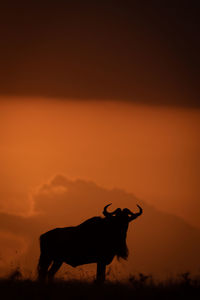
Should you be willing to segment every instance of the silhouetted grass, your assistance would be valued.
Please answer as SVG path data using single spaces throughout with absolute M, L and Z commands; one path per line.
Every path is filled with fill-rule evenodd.
M 31 300 L 36 299 L 38 300 L 43 299 L 94 299 L 100 300 L 105 299 L 163 299 L 200 299 L 200 281 L 197 279 L 191 279 L 188 273 L 182 274 L 179 279 L 156 283 L 153 280 L 151 276 L 147 276 L 143 274 L 139 274 L 138 276 L 131 276 L 128 281 L 124 283 L 116 282 L 107 282 L 101 285 L 85 281 L 75 280 L 68 281 L 60 280 L 56 280 L 50 284 L 41 284 L 40 282 L 22 279 L 19 269 L 14 272 L 8 278 L 0 279 L 0 293 L 1 299 L 21 299 L 27 299 Z

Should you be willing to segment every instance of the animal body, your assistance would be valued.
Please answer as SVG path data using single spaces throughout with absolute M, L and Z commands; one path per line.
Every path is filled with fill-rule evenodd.
M 130 222 L 142 214 L 142 209 L 138 204 L 139 212 L 135 213 L 126 208 L 122 210 L 119 208 L 112 212 L 108 212 L 107 209 L 111 204 L 105 206 L 103 211 L 104 217 L 94 217 L 89 219 L 77 226 L 72 227 L 58 228 L 48 231 L 40 236 L 40 249 L 41 251 L 38 266 L 39 280 L 52 279 L 61 266 L 64 262 L 74 267 L 85 264 L 93 263 L 97 263 L 97 273 L 96 278 L 98 282 L 103 282 L 105 279 L 106 266 L 110 264 L 115 256 L 126 259 L 128 256 L 128 251 L 126 243 L 126 238 L 128 226 Z

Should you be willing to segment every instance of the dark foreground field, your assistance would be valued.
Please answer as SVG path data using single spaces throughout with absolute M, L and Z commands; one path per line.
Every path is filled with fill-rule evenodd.
M 83 281 L 67 281 L 57 280 L 53 283 L 49 284 L 42 284 L 36 281 L 27 280 L 12 278 L 0 280 L 0 296 L 2 300 L 6 299 L 24 299 L 28 300 L 37 299 L 93 299 L 136 299 L 200 299 L 200 284 L 199 280 L 192 280 L 186 279 L 170 281 L 161 283 L 155 283 L 151 280 L 147 281 L 137 280 L 133 277 L 125 283 L 115 282 L 108 282 L 102 285 L 100 285 Z

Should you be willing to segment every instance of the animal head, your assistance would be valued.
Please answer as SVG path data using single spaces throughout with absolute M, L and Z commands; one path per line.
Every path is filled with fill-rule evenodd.
M 123 208 L 125 209 L 118 208 L 114 211 L 113 212 L 109 212 L 108 213 L 107 208 L 113 203 L 109 204 L 104 207 L 103 214 L 104 216 L 109 218 L 110 217 L 114 216 L 122 220 L 127 223 L 128 223 L 134 220 L 143 213 L 143 209 L 138 205 L 136 206 L 139 208 L 139 212 L 135 213 L 131 212 L 128 208 Z
M 143 211 L 141 207 L 138 204 L 139 212 L 134 213 L 129 210 L 128 208 L 123 208 L 125 209 L 118 208 L 112 212 L 108 212 L 108 207 L 112 204 L 109 204 L 104 207 L 103 214 L 105 216 L 105 220 L 107 220 L 107 224 L 109 224 L 107 228 L 107 231 L 112 233 L 110 238 L 113 242 L 116 248 L 116 254 L 118 258 L 120 258 L 127 259 L 128 255 L 128 249 L 126 243 L 126 238 L 128 226 L 130 222 L 134 220 L 139 216 L 141 215 Z

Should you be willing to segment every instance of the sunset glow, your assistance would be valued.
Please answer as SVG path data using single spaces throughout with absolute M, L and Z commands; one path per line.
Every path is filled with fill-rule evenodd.
M 132 105 L 119 102 L 105 102 L 102 106 L 101 102 L 58 101 L 43 99 L 11 99 L 7 101 L 1 100 L 0 120 L 2 133 L 1 154 L 1 178 L 2 186 L 1 190 L 2 208 L 18 212 L 28 210 L 28 195 L 31 190 L 56 174 L 62 173 L 71 178 L 80 178 L 93 181 L 105 187 L 111 188 L 116 187 L 122 188 L 162 210 L 175 213 L 192 224 L 200 227 L 199 218 L 199 191 L 198 186 L 200 142 L 198 138 L 200 126 L 200 111 L 192 109 L 164 108 Z M 18 194 L 21 199 L 15 199 Z
M 106 189 L 121 189 L 134 195 L 137 199 L 155 207 L 159 210 L 180 217 L 189 224 L 200 228 L 199 217 L 199 197 L 198 180 L 200 163 L 199 158 L 200 143 L 198 137 L 200 126 L 200 111 L 193 109 L 182 109 L 178 108 L 135 105 L 128 103 L 109 101 L 102 103 L 98 101 L 56 101 L 52 99 L 15 98 L 5 99 L 1 98 L 0 123 L 2 141 L 1 146 L 1 212 L 27 216 L 33 215 L 39 211 L 33 200 L 38 199 L 37 190 L 59 174 L 71 180 L 80 180 L 92 182 Z M 110 203 L 110 199 L 103 199 L 96 196 L 94 212 L 91 203 L 91 211 L 88 211 L 88 206 L 80 194 L 76 201 L 76 215 L 70 215 L 74 210 L 71 200 L 62 205 L 67 207 L 66 216 L 66 224 L 62 221 L 58 222 L 57 217 L 62 215 L 59 206 L 55 206 L 54 211 L 58 210 L 48 221 L 49 227 L 41 227 L 41 231 L 57 224 L 62 226 L 75 224 L 96 213 L 98 215 L 102 209 L 102 201 Z M 61 197 L 65 190 L 63 184 L 51 190 L 51 197 Z M 123 207 L 130 206 L 130 202 L 116 195 L 116 205 Z M 45 211 L 48 211 L 49 200 L 45 200 Z M 24 234 L 19 232 L 19 237 L 23 239 Z M 46 191 L 44 195 L 38 197 L 47 197 Z M 4 236 L 7 229 L 4 230 L 2 226 Z M 168 255 L 165 248 L 166 260 Z M 20 246 L 23 253 L 24 246 Z
M 119 283 L 119 296 L 109 293 L 109 288 L 117 295 L 116 285 L 108 287 L 109 300 L 134 292 L 144 292 L 143 296 L 149 295 L 149 288 L 156 288 L 147 299 L 182 299 L 189 286 L 187 299 L 192 299 L 191 292 L 200 287 L 200 191 L 199 187 L 200 169 L 200 133 L 199 68 L 200 64 L 199 33 L 199 1 L 86 1 L 4 1 L 0 13 L 1 48 L 0 63 L 0 266 L 0 289 L 4 289 L 6 297 L 9 291 L 10 282 L 14 283 L 11 298 L 15 297 L 14 287 L 22 291 L 20 298 L 32 297 L 49 299 L 55 295 L 58 300 L 66 293 L 59 286 L 64 280 L 71 289 L 71 279 L 78 279 L 78 288 L 83 280 L 102 284 L 106 280 Z M 96 298 L 95 293 L 100 289 L 96 285 L 95 292 L 80 297 L 88 299 L 107 299 L 103 288 Z M 52 284 L 52 291 L 49 285 L 39 285 L 47 282 Z M 54 274 L 59 285 L 53 283 Z M 173 279 L 181 284 L 175 287 Z M 164 288 L 164 278 L 169 281 Z M 72 291 L 72 298 L 77 299 Z

